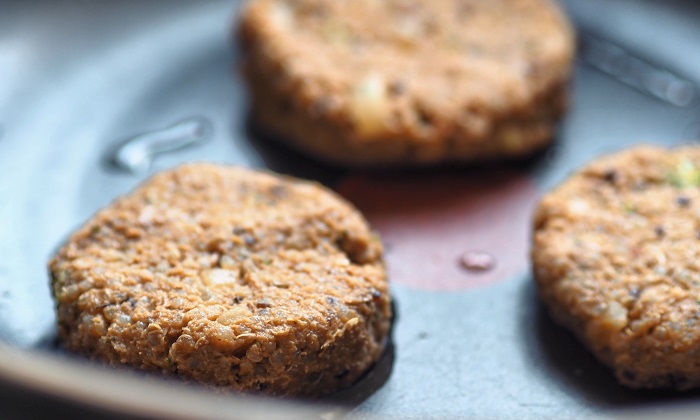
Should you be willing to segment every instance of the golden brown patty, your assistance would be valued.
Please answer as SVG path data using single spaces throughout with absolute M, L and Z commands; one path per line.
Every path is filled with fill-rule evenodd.
M 573 330 L 600 360 L 612 367 L 619 381 L 626 386 L 645 388 L 668 387 L 683 389 L 700 386 L 700 225 L 700 147 L 688 147 L 669 150 L 653 147 L 639 147 L 597 160 L 587 166 L 543 199 L 536 214 L 533 252 L 534 270 L 540 293 L 555 319 Z
M 351 384 L 378 359 L 387 339 L 391 317 L 390 302 L 380 243 L 360 214 L 349 204 L 319 185 L 233 167 L 195 164 L 160 173 L 132 193 L 115 201 L 75 232 L 50 263 L 54 294 L 58 303 L 59 335 L 67 348 L 116 365 L 122 364 L 179 376 L 185 379 L 240 391 L 260 391 L 271 394 L 317 396 Z
M 244 71 L 252 96 L 252 114 L 261 127 L 276 137 L 316 157 L 336 163 L 356 165 L 425 164 L 525 155 L 550 143 L 554 127 L 565 108 L 574 45 L 572 31 L 559 10 L 549 0 L 435 0 L 367 0 L 345 1 L 323 0 L 255 0 L 243 11 L 239 33 L 245 60 Z

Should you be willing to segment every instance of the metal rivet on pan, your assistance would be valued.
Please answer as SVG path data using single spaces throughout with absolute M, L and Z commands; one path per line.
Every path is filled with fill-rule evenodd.
M 583 33 L 580 39 L 580 54 L 584 62 L 624 84 L 667 103 L 679 107 L 688 107 L 694 103 L 697 95 L 695 83 L 686 79 L 659 65 L 654 64 L 636 56 L 626 49 L 609 41 L 589 34 Z

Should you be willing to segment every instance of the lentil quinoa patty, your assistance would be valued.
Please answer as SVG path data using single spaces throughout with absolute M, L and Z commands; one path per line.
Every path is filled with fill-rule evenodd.
M 49 264 L 57 306 L 59 336 L 67 348 L 116 365 L 127 365 L 228 389 L 291 396 L 319 396 L 351 384 L 377 360 L 386 344 L 391 318 L 390 300 L 382 256 L 382 246 L 361 215 L 352 206 L 320 185 L 244 169 L 195 163 L 156 175 L 136 190 L 102 210 L 72 235 Z
M 700 147 L 686 147 L 668 150 L 649 146 L 641 146 L 596 160 L 544 197 L 536 213 L 533 252 L 534 273 L 541 297 L 555 319 L 572 330 L 592 351 L 598 359 L 611 367 L 620 383 L 633 388 L 670 388 L 685 389 L 700 386 L 700 218 Z
M 339 1 L 327 0 L 253 0 L 243 12 L 238 33 L 245 61 L 243 72 L 252 96 L 252 116 L 261 128 L 280 140 L 322 160 L 348 165 L 418 165 L 519 156 L 530 153 L 550 143 L 555 125 L 565 110 L 574 46 L 572 29 L 555 4 L 548 0 L 434 0 Z

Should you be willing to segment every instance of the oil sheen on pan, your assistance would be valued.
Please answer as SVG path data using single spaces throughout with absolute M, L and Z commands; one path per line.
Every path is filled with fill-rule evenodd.
M 535 183 L 526 175 L 514 170 L 499 170 L 478 174 L 467 172 L 422 174 L 362 175 L 349 175 L 339 183 L 337 190 L 357 206 L 380 233 L 385 246 L 390 279 L 394 283 L 425 290 L 442 291 L 464 290 L 484 286 L 509 279 L 527 269 L 531 216 L 538 193 Z

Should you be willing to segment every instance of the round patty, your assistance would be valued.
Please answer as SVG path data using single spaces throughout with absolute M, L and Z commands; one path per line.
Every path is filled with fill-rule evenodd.
M 243 11 L 239 33 L 245 63 L 243 72 L 252 94 L 252 116 L 263 131 L 309 154 L 330 162 L 349 165 L 421 165 L 449 161 L 466 161 L 518 156 L 530 153 L 550 143 L 556 123 L 565 109 L 574 45 L 572 31 L 557 7 L 549 0 L 429 0 L 368 0 L 346 1 L 323 0 L 255 0 Z
M 352 383 L 378 359 L 387 341 L 391 316 L 390 301 L 380 242 L 354 207 L 320 185 L 233 167 L 197 164 L 158 174 L 135 191 L 102 210 L 72 235 L 49 264 L 58 311 L 59 336 L 67 348 L 110 363 L 173 374 L 189 380 L 240 391 L 260 391 L 273 395 L 314 396 L 332 392 Z
M 572 330 L 600 360 L 610 366 L 621 383 L 634 388 L 673 388 L 684 389 L 700 386 L 700 238 L 700 147 L 688 147 L 668 150 L 649 146 L 639 147 L 600 159 L 584 168 L 555 190 L 544 197 L 536 213 L 533 252 L 534 272 L 541 296 L 554 318 Z

